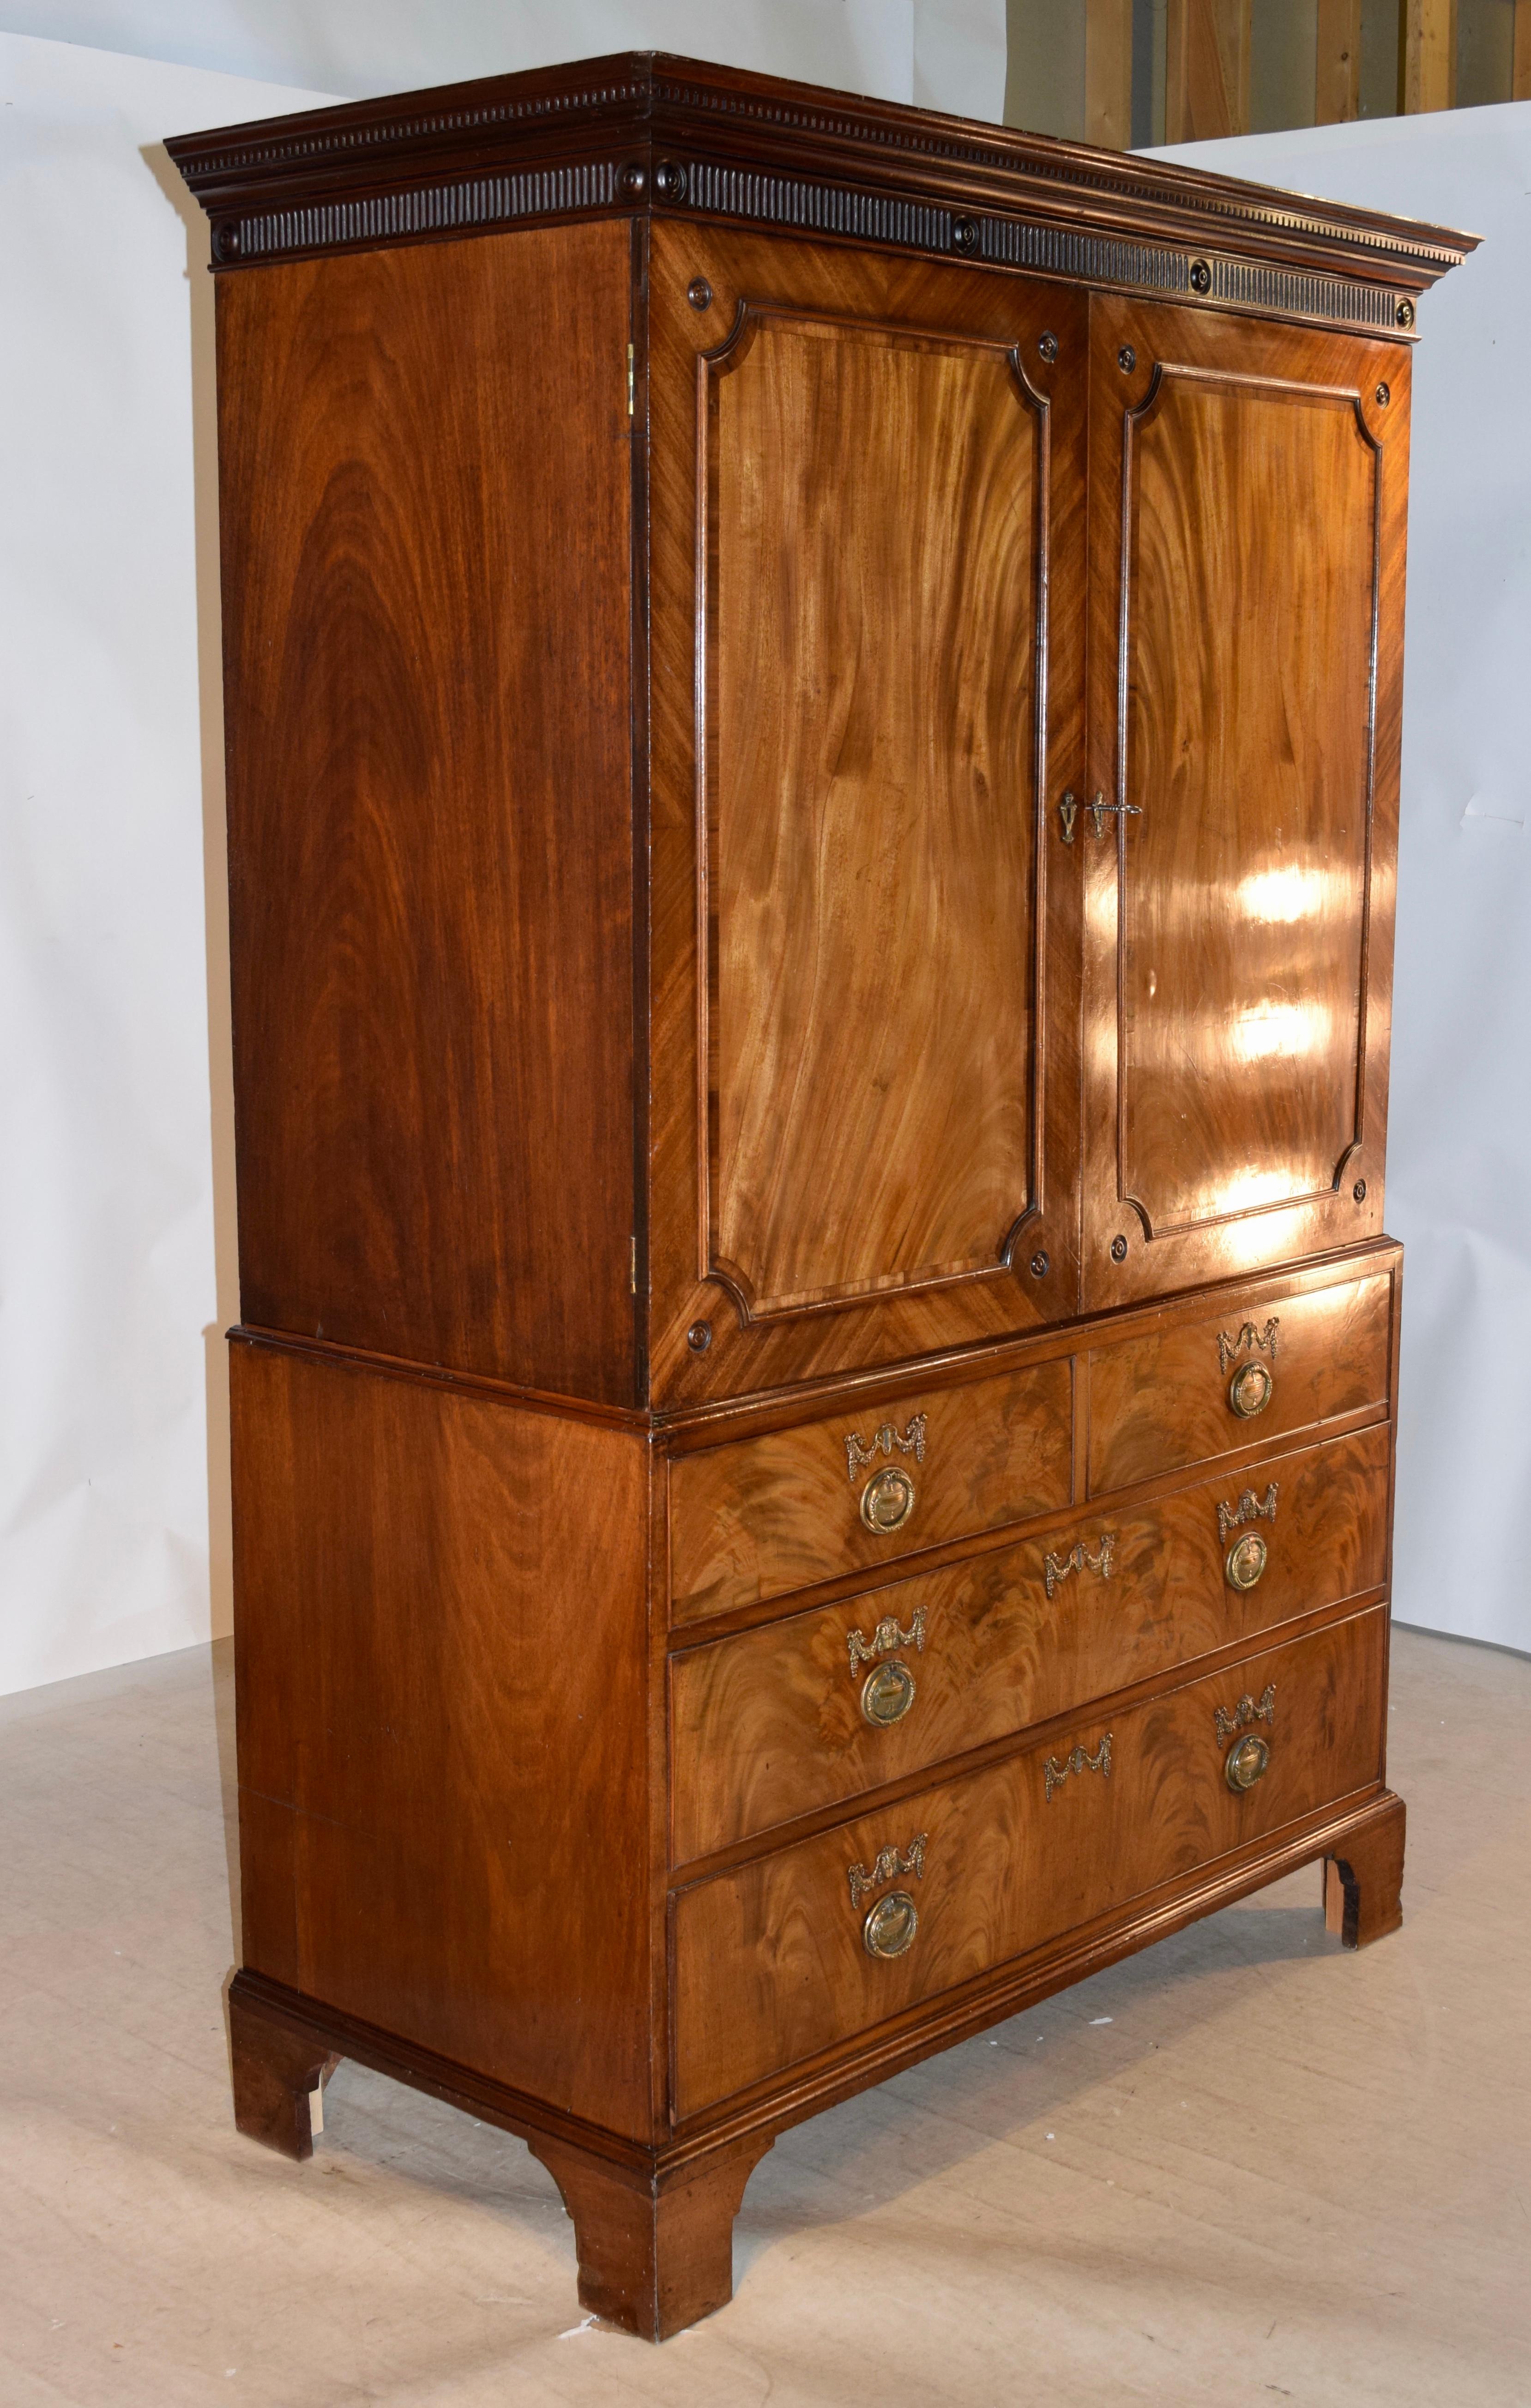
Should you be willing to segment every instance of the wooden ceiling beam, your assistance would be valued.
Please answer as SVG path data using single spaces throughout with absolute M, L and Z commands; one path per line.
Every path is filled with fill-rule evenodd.
M 1166 141 L 1170 144 L 1240 135 L 1249 131 L 1252 0 L 1168 0 L 1166 25 Z
M 1452 108 L 1455 104 L 1456 64 L 1456 0 L 1401 0 L 1399 59 L 1399 113 L 1425 113 Z
M 1318 0 L 1315 84 L 1315 123 L 1354 122 L 1360 112 L 1361 28 L 1362 0 Z

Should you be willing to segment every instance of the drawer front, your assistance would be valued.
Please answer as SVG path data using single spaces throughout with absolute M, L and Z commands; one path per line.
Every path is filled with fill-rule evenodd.
M 670 1469 L 671 1584 L 675 1621 L 696 1619 L 1065 1506 L 1071 1494 L 1072 1368 L 1064 1360 L 957 1387 L 864 1406 L 790 1429 L 673 1459 Z
M 1094 1351 L 1087 1357 L 1089 1494 L 1095 1497 L 1353 1411 L 1385 1404 L 1389 1391 L 1391 1278 L 1383 1273 L 1266 1303 L 1247 1313 L 1233 1310 L 1220 1319 L 1186 1324 Z
M 1387 1609 L 1380 1607 L 1104 1721 L 1083 1717 L 1064 1737 L 681 1892 L 674 1902 L 675 2095 L 682 2119 L 1134 1899 L 1381 1778 Z M 1237 1755 L 1253 1785 L 1236 1791 L 1226 1768 Z
M 671 1665 L 673 1860 L 679 1865 L 1011 1733 L 1318 1608 L 1379 1586 L 1385 1578 L 1390 1431 L 1385 1426 L 1277 1458 L 1138 1509 L 1080 1515 L 1077 1558 L 1073 1526 L 683 1653 Z

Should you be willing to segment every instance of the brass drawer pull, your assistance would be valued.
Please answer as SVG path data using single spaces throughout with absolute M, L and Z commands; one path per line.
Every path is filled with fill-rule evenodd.
M 887 1535 L 902 1527 L 911 1516 L 917 1498 L 914 1482 L 908 1472 L 891 1466 L 874 1473 L 862 1491 L 859 1509 L 864 1525 L 877 1535 Z M 849 1476 L 853 1483 L 859 1471 L 875 1464 L 879 1454 L 891 1457 L 896 1450 L 923 1463 L 927 1417 L 923 1413 L 913 1415 L 901 1435 L 891 1421 L 880 1426 L 868 1448 L 855 1432 L 846 1435 L 845 1443 Z
M 1265 1365 L 1258 1362 L 1250 1362 L 1241 1367 L 1234 1375 L 1228 1387 L 1228 1401 L 1231 1409 L 1238 1417 L 1247 1419 L 1255 1417 L 1268 1406 L 1274 1390 L 1273 1376 Z
M 1109 1779 L 1112 1763 L 1112 1733 L 1107 1732 L 1094 1756 L 1090 1755 L 1081 1744 L 1077 1744 L 1064 1761 L 1050 1756 L 1043 1766 L 1046 1800 L 1051 1803 L 1054 1791 L 1072 1774 L 1078 1774 L 1087 1770 L 1099 1772 L 1104 1778 Z
M 904 1955 L 912 1943 L 918 1928 L 918 1912 L 912 1896 L 907 1890 L 897 1890 L 888 1894 L 868 1911 L 863 1925 L 864 1944 L 867 1953 L 875 1957 L 891 1958 Z
M 1263 1363 L 1252 1359 L 1238 1365 L 1230 1381 L 1227 1393 L 1229 1407 L 1239 1419 L 1254 1418 L 1268 1406 L 1275 1389 L 1272 1371 Z M 1260 1329 L 1252 1322 L 1244 1322 L 1233 1337 L 1220 1331 L 1218 1340 L 1220 1371 L 1224 1374 L 1242 1354 L 1268 1353 L 1272 1365 L 1276 1359 L 1280 1324 L 1279 1316 L 1270 1316 Z
M 908 1630 L 901 1629 L 894 1614 L 880 1619 L 869 1642 L 857 1628 L 848 1633 L 848 1651 L 852 1675 L 866 1663 L 874 1667 L 863 1683 L 860 1704 L 864 1719 L 874 1727 L 886 1727 L 901 1720 L 913 1705 L 917 1686 L 909 1667 L 895 1656 L 892 1662 L 878 1662 L 879 1658 L 909 1645 L 923 1653 L 926 1631 L 926 1608 L 917 1608 Z
M 1074 1572 L 1093 1571 L 1103 1580 L 1110 1576 L 1113 1567 L 1115 1533 L 1101 1533 L 1095 1553 L 1092 1554 L 1084 1541 L 1077 1541 L 1063 1556 L 1050 1553 L 1044 1557 L 1044 1572 L 1046 1594 L 1051 1600 L 1059 1583 Z
M 1267 1684 L 1258 1702 L 1246 1691 L 1233 1710 L 1218 1707 L 1215 1711 L 1215 1732 L 1219 1745 L 1233 1741 L 1224 1760 L 1224 1775 L 1228 1787 L 1236 1794 L 1247 1793 L 1264 1776 L 1270 1760 L 1270 1746 L 1251 1728 L 1258 1721 L 1269 1726 L 1273 1734 L 1276 1693 L 1274 1682 Z
M 1252 1733 L 1247 1734 L 1231 1748 L 1225 1760 L 1224 1772 L 1228 1786 L 1237 1794 L 1246 1793 L 1263 1777 L 1268 1766 L 1270 1751 L 1265 1741 Z
M 900 1529 L 910 1517 L 917 1498 L 912 1478 L 900 1469 L 888 1468 L 875 1474 L 863 1490 L 860 1501 L 860 1516 L 866 1527 L 878 1535 L 885 1535 Z
M 1267 1544 L 1258 1532 L 1251 1529 L 1236 1540 L 1225 1555 L 1225 1577 L 1235 1589 L 1244 1593 L 1253 1588 L 1262 1576 L 1268 1559 Z M 1227 1539 L 1243 1525 L 1261 1517 L 1275 1521 L 1279 1491 L 1277 1483 L 1269 1484 L 1263 1501 L 1249 1487 L 1243 1491 L 1236 1506 L 1219 1501 L 1217 1514 L 1220 1539 Z
M 863 1921 L 863 1942 L 868 1956 L 891 1959 L 904 1954 L 913 1942 L 918 1928 L 918 1912 L 912 1896 L 905 1889 L 895 1889 L 870 1907 Z M 892 1843 L 880 1850 L 870 1871 L 860 1861 L 847 1869 L 852 1904 L 858 1911 L 868 1893 L 885 1882 L 909 1874 L 923 1880 L 928 1834 L 921 1832 L 903 1852 Z

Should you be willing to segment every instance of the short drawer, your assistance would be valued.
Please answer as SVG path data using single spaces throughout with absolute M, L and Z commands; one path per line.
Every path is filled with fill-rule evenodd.
M 675 1458 L 669 1469 L 671 1589 L 675 1620 L 695 1619 L 1060 1508 L 1071 1496 L 1072 1368 L 1061 1359 L 990 1379 L 866 1405 L 771 1434 Z
M 1391 1278 L 1384 1272 L 1190 1323 L 1094 1350 L 1087 1357 L 1089 1494 L 1095 1497 L 1355 1410 L 1384 1406 L 1389 1395 Z
M 680 1865 L 1161 1673 L 1311 1610 L 1376 1589 L 1385 1578 L 1390 1430 L 1386 1426 L 1269 1459 L 1232 1482 L 1221 1477 L 1140 1508 L 1086 1512 L 1065 1531 L 1025 1541 L 678 1655 L 671 1660 L 672 1860 Z
M 1056 1740 L 679 1893 L 673 1904 L 676 2103 L 682 2119 L 1128 1903 L 1138 1896 L 1375 1784 L 1382 1777 L 1386 1611 L 1380 1607 L 1105 1720 L 1084 1718 Z

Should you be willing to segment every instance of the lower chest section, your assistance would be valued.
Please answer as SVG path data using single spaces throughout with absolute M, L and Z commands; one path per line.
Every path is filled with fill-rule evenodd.
M 1220 1866 L 1238 1864 L 1383 1781 L 1396 1257 L 1373 1254 L 1358 1266 L 1200 1299 L 1094 1330 L 1049 1360 L 903 1380 L 673 1459 L 669 1475 L 668 1847 L 671 2102 L 677 2121 L 708 2117 L 981 1993 L 1019 1965 L 1088 1954 L 1093 1936 L 1153 1914 Z

